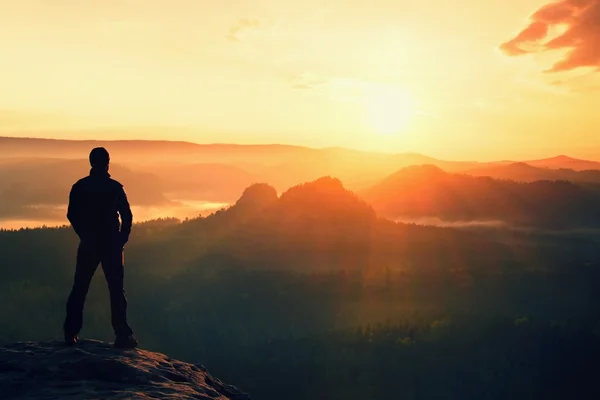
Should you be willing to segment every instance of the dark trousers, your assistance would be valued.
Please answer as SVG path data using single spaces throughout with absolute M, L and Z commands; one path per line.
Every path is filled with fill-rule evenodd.
M 78 249 L 76 269 L 72 289 L 67 302 L 66 309 L 67 313 L 63 328 L 66 333 L 76 335 L 80 332 L 83 324 L 83 311 L 85 301 L 91 281 L 99 264 L 101 263 L 110 294 L 111 314 L 111 320 L 114 331 L 117 336 L 124 336 L 131 335 L 132 331 L 127 322 L 127 301 L 124 289 L 124 262 L 123 248 L 113 243 L 87 242 L 81 241 Z

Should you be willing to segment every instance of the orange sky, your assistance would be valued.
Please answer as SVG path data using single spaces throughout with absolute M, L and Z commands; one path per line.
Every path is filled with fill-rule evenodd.
M 546 7 L 547 0 L 424 0 L 419 2 L 398 0 L 328 0 L 243 0 L 116 0 L 90 1 L 62 0 L 0 0 L 0 134 L 73 138 L 100 138 L 98 128 L 120 128 L 107 130 L 105 138 L 172 138 L 198 142 L 289 143 L 318 147 L 339 146 L 388 151 L 415 151 L 439 157 L 477 159 L 542 157 L 561 153 L 600 159 L 600 0 L 567 0 Z

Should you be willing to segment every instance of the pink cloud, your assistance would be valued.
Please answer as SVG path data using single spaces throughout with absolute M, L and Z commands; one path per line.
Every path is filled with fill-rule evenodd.
M 581 67 L 596 67 L 600 69 L 600 0 L 563 0 L 544 5 L 530 16 L 530 24 L 512 39 L 502 44 L 499 48 L 507 55 L 514 56 L 553 50 L 567 50 L 565 57 L 552 66 L 549 72 L 555 72 L 572 70 Z M 551 40 L 547 40 L 551 28 L 561 26 L 567 27 L 561 34 Z

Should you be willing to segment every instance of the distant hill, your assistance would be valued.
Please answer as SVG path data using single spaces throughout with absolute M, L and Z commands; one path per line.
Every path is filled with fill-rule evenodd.
M 270 247 L 278 247 L 273 243 L 288 242 L 300 245 L 303 240 L 318 241 L 321 236 L 330 233 L 328 229 L 335 229 L 351 240 L 364 236 L 377 218 L 371 206 L 343 186 L 337 178 L 323 177 L 314 181 L 294 186 L 277 197 L 275 189 L 265 184 L 255 184 L 246 189 L 234 206 L 207 219 L 225 219 L 235 217 L 237 224 L 244 222 L 239 227 L 243 236 L 248 233 L 252 236 L 243 240 L 251 242 L 258 238 L 257 232 L 272 235 Z M 248 204 L 255 205 L 248 208 Z
M 198 144 L 180 141 L 152 140 L 66 140 L 56 139 L 0 137 L 0 158 L 7 157 L 81 158 L 86 156 L 93 147 L 104 146 L 110 151 L 111 157 L 123 164 L 132 163 L 152 163 L 162 161 L 197 162 L 241 162 L 257 155 L 263 157 L 263 162 L 274 162 L 294 154 L 307 154 L 317 150 L 298 146 L 278 145 L 245 145 L 223 144 Z
M 394 154 L 356 150 L 338 147 L 319 149 L 300 146 L 273 144 L 200 144 L 182 141 L 154 140 L 72 140 L 37 138 L 5 137 L 0 136 L 0 159 L 10 157 L 79 158 L 88 153 L 91 148 L 98 146 L 107 147 L 113 156 L 123 164 L 132 162 L 149 164 L 164 161 L 235 164 L 244 163 L 251 166 L 258 161 L 258 165 L 268 165 L 272 167 L 297 165 L 297 161 L 321 162 L 332 167 L 342 163 L 349 170 L 359 171 L 366 166 L 381 169 L 394 165 L 396 169 L 412 165 L 432 164 L 450 172 L 462 171 L 486 166 L 511 164 L 519 161 L 511 160 L 488 162 L 440 160 L 417 153 L 398 153 Z M 520 161 L 533 166 L 541 168 L 583 170 L 600 169 L 600 162 L 578 159 L 562 155 L 543 159 Z
M 532 166 L 541 168 L 562 169 L 570 169 L 578 171 L 589 170 L 600 170 L 600 162 L 584 160 L 574 158 L 563 155 L 554 157 L 545 159 L 543 159 L 526 161 L 524 162 Z
M 156 186 L 150 176 L 160 178 L 160 188 L 174 198 L 199 201 L 231 202 L 246 187 L 254 183 L 263 182 L 270 184 L 280 193 L 300 183 L 313 181 L 326 175 L 339 179 L 350 190 L 359 191 L 373 186 L 399 169 L 415 165 L 433 165 L 447 172 L 468 172 L 473 175 L 485 175 L 490 168 L 492 176 L 504 179 L 503 172 L 508 179 L 531 181 L 540 179 L 575 179 L 563 172 L 564 178 L 532 171 L 495 171 L 496 168 L 511 166 L 512 162 L 495 162 L 455 161 L 441 160 L 415 153 L 385 153 L 355 150 L 337 147 L 320 149 L 287 145 L 200 144 L 178 141 L 128 140 L 104 141 L 0 137 L 0 164 L 15 158 L 41 159 L 54 158 L 84 160 L 92 147 L 103 146 L 109 150 L 113 162 L 134 172 L 147 174 L 148 183 Z M 600 163 L 560 156 L 552 158 L 527 162 L 529 166 L 554 170 L 568 168 L 579 171 L 586 169 L 600 169 Z M 510 168 L 525 170 L 524 163 Z M 584 178 L 595 182 L 595 177 Z
M 526 182 L 531 182 L 541 180 L 564 180 L 579 183 L 600 184 L 600 169 L 580 170 L 566 169 L 564 168 L 556 169 L 536 167 L 526 163 L 520 162 L 503 165 L 497 165 L 463 171 L 467 174 L 474 176 L 487 176 L 496 179 L 505 179 Z
M 360 192 L 360 195 L 374 207 L 381 216 L 394 219 L 407 219 L 435 217 L 448 221 L 501 221 L 514 225 L 552 228 L 565 227 L 600 227 L 599 191 L 594 188 L 585 188 L 570 182 L 562 181 L 538 181 L 526 183 L 460 174 L 450 174 L 430 164 L 402 169 L 371 188 Z
M 114 162 L 136 170 L 151 171 L 159 174 L 168 182 L 180 181 L 184 177 L 191 182 L 197 179 L 220 180 L 224 185 L 235 180 L 246 185 L 256 180 L 273 184 L 279 191 L 283 191 L 299 183 L 314 180 L 324 176 L 333 176 L 340 179 L 350 188 L 354 190 L 371 185 L 399 168 L 417 164 L 433 164 L 449 171 L 458 171 L 479 166 L 476 162 L 445 161 L 414 153 L 404 153 L 392 154 L 337 148 L 316 149 L 306 147 L 274 144 L 270 145 L 203 144 L 175 141 L 130 140 L 103 141 L 0 137 L 0 159 L 17 157 L 38 158 L 59 158 L 78 159 L 85 158 L 93 146 L 103 146 L 108 149 Z M 238 184 L 226 194 L 241 189 Z
M 64 205 L 68 203 L 68 198 L 71 187 L 76 181 L 89 173 L 89 162 L 85 159 L 19 158 L 0 159 L 0 218 L 13 218 L 56 219 L 65 220 L 65 212 Z M 130 201 L 135 205 L 148 206 L 165 206 L 172 203 L 164 196 L 164 182 L 157 175 L 146 172 L 135 172 L 119 164 L 113 164 L 111 168 L 111 174 L 124 185 Z M 57 210 L 56 206 L 63 207 Z
M 518 161 L 514 160 L 506 160 L 494 161 L 486 163 L 482 163 L 481 167 L 492 166 L 506 166 L 512 164 L 526 164 L 537 168 L 554 169 L 570 169 L 578 171 L 589 170 L 596 170 L 600 169 L 600 162 L 575 158 L 564 155 L 560 155 L 552 157 L 540 159 L 526 160 L 522 160 Z
M 425 271 L 435 263 L 432 258 L 465 259 L 464 254 L 469 253 L 469 260 L 475 264 L 485 263 L 496 266 L 505 261 L 503 247 L 477 235 L 459 231 L 394 223 L 378 217 L 371 206 L 354 193 L 345 188 L 339 180 L 327 176 L 314 181 L 295 186 L 277 198 L 273 197 L 274 189 L 264 185 L 258 185 L 247 191 L 236 205 L 205 218 L 192 220 L 172 229 L 179 239 L 177 246 L 187 240 L 202 244 L 209 249 L 198 262 L 216 267 L 224 265 L 241 269 L 279 270 L 312 273 L 327 273 L 343 271 L 362 274 L 379 274 L 384 267 L 394 265 L 399 268 L 409 262 Z M 250 208 L 243 205 L 249 203 L 254 205 Z M 212 232 L 205 236 L 202 232 Z

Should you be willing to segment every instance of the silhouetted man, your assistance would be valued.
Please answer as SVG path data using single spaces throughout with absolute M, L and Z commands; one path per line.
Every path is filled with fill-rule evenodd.
M 66 307 L 67 315 L 63 325 L 65 343 L 71 345 L 78 342 L 78 336 L 83 324 L 83 314 L 84 304 L 91 280 L 99 264 L 102 264 L 110 295 L 112 325 L 116 336 L 114 346 L 122 348 L 135 348 L 138 342 L 133 336 L 132 331 L 127 322 L 127 302 L 124 289 L 124 273 L 123 256 L 124 246 L 128 241 L 132 224 L 132 213 L 123 186 L 118 182 L 110 178 L 109 169 L 110 154 L 103 148 L 94 148 L 89 155 L 91 167 L 90 174 L 73 185 L 70 193 L 67 217 L 80 240 L 73 286 Z

